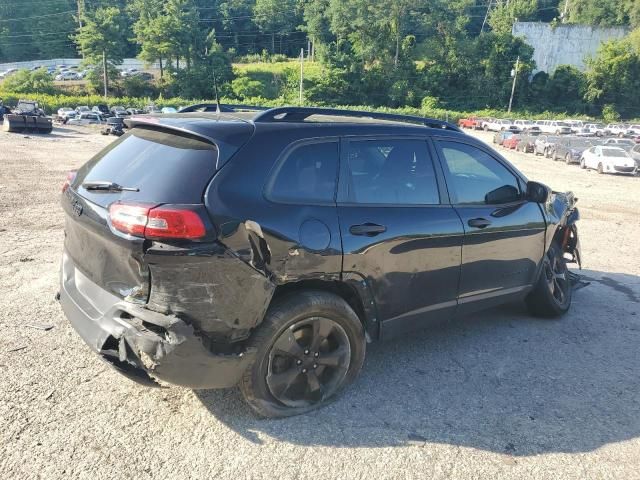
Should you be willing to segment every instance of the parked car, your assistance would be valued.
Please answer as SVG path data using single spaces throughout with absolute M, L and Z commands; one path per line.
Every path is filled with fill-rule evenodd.
M 629 126 L 629 131 L 632 136 L 640 136 L 640 124 L 633 124 Z
M 474 129 L 474 130 L 483 128 L 482 127 L 482 121 L 480 118 L 476 117 L 470 117 L 466 118 L 463 118 L 458 121 L 458 125 L 460 128 L 467 129 Z
M 552 154 L 554 160 L 563 159 L 567 164 L 576 163 L 580 163 L 583 152 L 595 145 L 590 141 L 585 139 L 568 137 L 559 139 L 555 144 L 555 147 Z
M 580 163 L 582 169 L 596 169 L 600 174 L 605 173 L 618 173 L 634 175 L 637 171 L 636 162 L 623 148 L 601 145 L 592 147 L 584 151 Z
M 69 125 L 85 125 L 100 124 L 104 123 L 104 119 L 100 114 L 93 112 L 84 112 L 73 118 L 68 120 L 67 123 Z
M 515 135 L 513 132 L 509 131 L 499 131 L 494 134 L 493 139 L 493 143 L 502 146 L 504 141 L 514 135 Z
M 177 109 L 173 107 L 164 107 L 161 109 L 161 113 L 166 114 L 168 114 L 177 113 Z
M 605 135 L 606 126 L 604 124 L 596 123 L 593 123 L 585 125 L 585 129 L 587 129 L 588 130 L 590 134 L 600 137 Z
M 640 144 L 636 144 L 631 150 L 629 153 L 634 160 L 638 169 L 639 172 L 640 170 Z
M 609 146 L 614 146 L 619 147 L 623 149 L 628 152 L 637 144 L 634 140 L 625 138 L 610 138 L 605 140 L 603 144 Z
M 124 133 L 124 129 L 125 127 L 123 119 L 118 117 L 111 117 L 106 120 L 105 127 L 101 130 L 101 134 L 106 135 L 122 136 Z
M 566 120 L 566 122 L 569 126 L 571 129 L 571 133 L 576 134 L 583 130 L 584 126 L 584 122 L 580 120 Z
M 62 72 L 57 75 L 56 74 L 55 80 L 58 81 L 65 81 L 80 80 L 78 73 L 71 71 L 65 71 L 67 72 Z
M 65 121 L 71 118 L 75 118 L 77 114 L 77 112 L 73 109 L 67 107 L 63 107 L 63 108 L 58 109 L 57 114 L 59 118 L 63 121 Z
M 150 386 L 162 381 L 194 389 L 238 386 L 247 402 L 262 416 L 281 417 L 308 412 L 332 399 L 356 378 L 363 364 L 367 344 L 492 306 L 524 298 L 533 314 L 557 318 L 569 310 L 572 298 L 572 280 L 566 262 L 580 260 L 574 194 L 556 192 L 526 177 L 483 142 L 461 132 L 455 125 L 423 118 L 425 125 L 399 124 L 417 118 L 361 112 L 288 107 L 258 113 L 143 117 L 132 122 L 132 129 L 67 177 L 61 198 L 66 223 L 60 275 L 60 304 L 71 325 L 91 348 L 124 375 Z M 336 116 L 350 117 L 348 123 L 335 121 Z M 439 153 L 432 156 L 427 142 Z
M 91 112 L 91 109 L 87 106 L 79 106 L 75 109 L 78 114 L 87 113 Z
M 565 135 L 573 133 L 570 126 L 568 123 L 561 121 L 549 121 L 540 129 L 545 133 L 557 135 Z
M 605 134 L 614 136 L 623 137 L 627 135 L 633 133 L 629 129 L 630 126 L 625 124 L 608 124 L 605 128 Z
M 515 150 L 517 146 L 521 139 L 521 138 L 518 134 L 514 134 L 509 137 L 504 139 L 502 143 L 502 146 L 508 149 Z
M 154 77 L 151 73 L 147 72 L 138 72 L 129 76 L 135 77 L 141 79 L 145 81 L 153 81 Z
M 141 109 L 136 108 L 130 107 L 125 110 L 131 115 L 136 115 L 146 113 Z
M 110 112 L 112 115 L 116 115 L 119 112 L 124 112 L 126 111 L 124 107 L 122 106 L 114 106 L 110 107 Z
M 98 104 L 100 105 L 96 105 L 91 108 L 91 111 L 100 115 L 103 117 L 107 118 L 112 116 L 109 109 L 107 105 L 103 104 Z
M 144 109 L 144 113 L 151 114 L 157 113 L 161 113 L 161 111 L 157 106 L 153 105 L 147 105 Z
M 556 136 L 546 135 L 539 135 L 536 139 L 534 143 L 535 146 L 534 151 L 535 155 L 542 155 L 546 157 L 546 158 L 550 158 L 553 152 L 555 145 L 560 138 Z
M 120 76 L 123 77 L 128 77 L 133 76 L 139 73 L 140 73 L 138 69 L 134 68 L 128 68 L 130 69 L 123 70 L 120 72 Z
M 515 120 L 514 125 L 518 127 L 521 131 L 526 133 L 533 132 L 539 132 L 541 131 L 539 126 L 532 121 L 530 120 Z
M 516 151 L 520 151 L 524 153 L 534 153 L 535 149 L 535 140 L 537 137 L 536 135 L 526 134 L 527 135 L 522 135 L 516 147 Z

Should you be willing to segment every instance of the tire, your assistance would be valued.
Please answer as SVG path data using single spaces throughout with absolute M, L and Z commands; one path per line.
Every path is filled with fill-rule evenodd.
M 364 329 L 356 313 L 343 299 L 334 294 L 320 291 L 304 291 L 283 297 L 270 307 L 263 322 L 250 338 L 249 346 L 257 349 L 256 357 L 245 372 L 239 386 L 246 401 L 257 414 L 264 417 L 286 417 L 302 414 L 325 405 L 336 397 L 341 390 L 354 381 L 362 367 L 366 349 Z M 314 333 L 322 333 L 315 338 L 324 339 L 314 347 Z
M 485 125 L 484 127 L 484 131 L 487 132 L 489 131 L 488 125 Z
M 586 165 L 585 160 L 586 159 L 582 158 L 580 160 L 580 168 L 582 169 L 586 169 Z
M 571 164 L 571 156 L 568 152 L 565 156 L 565 162 L 568 166 L 569 165 Z
M 599 163 L 597 167 L 597 170 L 598 174 L 603 174 L 604 172 L 602 163 Z
M 526 301 L 527 306 L 532 314 L 539 317 L 550 318 L 556 318 L 565 314 L 570 308 L 572 297 L 572 287 L 566 263 L 559 246 L 556 242 L 553 242 L 543 260 L 542 268 L 537 282 L 532 292 L 527 296 Z

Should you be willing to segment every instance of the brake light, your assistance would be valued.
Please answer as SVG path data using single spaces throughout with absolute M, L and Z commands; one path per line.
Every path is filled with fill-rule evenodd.
M 204 237 L 206 233 L 206 229 L 199 215 L 194 211 L 168 205 L 153 208 L 149 205 L 137 204 L 114 203 L 110 206 L 109 211 L 112 226 L 119 231 L 128 234 L 149 239 L 196 239 Z
M 62 193 L 65 193 L 72 183 L 76 177 L 77 171 L 69 171 L 66 176 L 65 180 L 62 186 Z

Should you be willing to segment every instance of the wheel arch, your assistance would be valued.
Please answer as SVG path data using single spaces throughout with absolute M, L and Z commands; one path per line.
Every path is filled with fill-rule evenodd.
M 285 296 L 292 295 L 298 292 L 312 290 L 332 293 L 343 299 L 354 311 L 360 320 L 364 328 L 367 342 L 377 341 L 379 337 L 379 332 L 375 306 L 369 286 L 362 277 L 354 273 L 344 273 L 342 280 L 309 279 L 294 281 L 277 285 L 271 300 L 271 304 Z

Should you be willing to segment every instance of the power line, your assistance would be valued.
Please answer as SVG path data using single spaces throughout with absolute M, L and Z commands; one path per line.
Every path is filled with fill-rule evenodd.
M 0 19 L 0 22 L 7 22 L 25 20 L 31 20 L 50 17 L 69 14 L 70 13 L 75 13 L 75 9 L 70 11 L 61 12 L 55 13 L 42 15 L 29 17 L 15 18 L 4 19 Z

